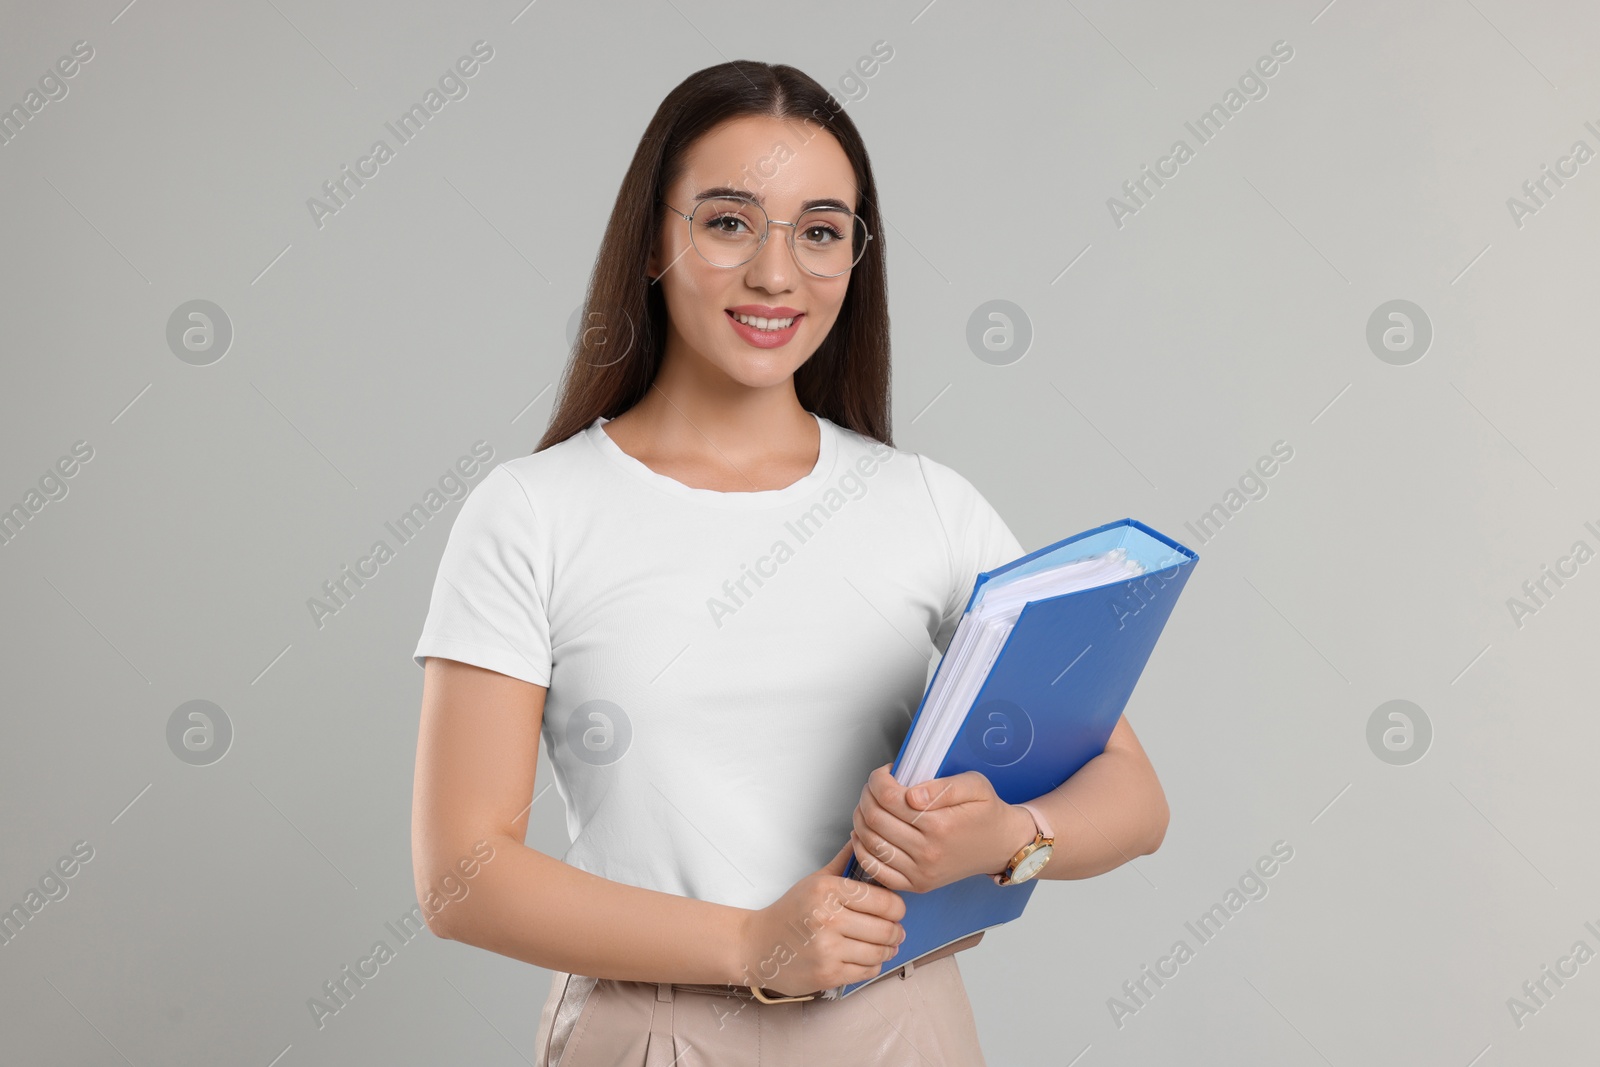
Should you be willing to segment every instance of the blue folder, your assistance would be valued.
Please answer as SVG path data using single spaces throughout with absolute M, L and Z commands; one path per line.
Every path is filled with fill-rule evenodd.
M 985 583 L 1001 575 L 1018 577 L 1064 561 L 1121 547 L 1146 569 L 1142 575 L 1030 602 L 1024 606 L 935 776 L 944 778 L 973 768 L 984 774 L 1004 801 L 1017 804 L 1049 793 L 1104 749 L 1179 595 L 1199 559 L 1194 551 L 1132 518 L 1106 524 L 1051 544 L 978 576 L 963 614 L 970 612 Z M 903 892 L 905 939 L 877 977 L 823 992 L 828 999 L 846 996 L 928 953 L 1020 916 L 1040 879 L 1000 887 L 985 873 L 923 893 Z M 912 732 L 946 660 L 941 658 L 890 771 L 898 773 Z M 845 877 L 871 881 L 852 856 L 845 869 Z

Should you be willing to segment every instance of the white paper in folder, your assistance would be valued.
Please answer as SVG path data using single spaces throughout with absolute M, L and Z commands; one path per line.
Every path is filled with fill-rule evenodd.
M 925 707 L 913 727 L 904 763 L 895 778 L 905 787 L 934 778 L 1024 606 L 1030 602 L 1124 580 L 1146 572 L 1142 563 L 1127 558 L 1126 548 L 1118 547 L 1010 578 L 1004 573 L 984 583 L 969 610 L 964 614 L 950 642 Z

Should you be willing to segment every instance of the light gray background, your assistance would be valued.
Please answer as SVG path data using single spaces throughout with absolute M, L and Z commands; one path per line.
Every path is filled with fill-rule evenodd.
M 1594 700 L 1600 562 L 1589 562 L 1519 628 L 1506 602 L 1580 540 L 1600 548 L 1593 414 L 1600 160 L 1593 160 L 1519 227 L 1506 201 L 1581 140 L 1600 150 L 1600 13 L 1579 2 L 1025 4 L 632 4 L 110 3 L 6 4 L 0 42 L 0 105 L 13 105 L 81 38 L 95 55 L 0 153 L 4 223 L 0 503 L 9 509 L 80 439 L 95 455 L 0 555 L 5 618 L 0 905 L 11 907 L 82 839 L 95 855 L 0 955 L 4 1059 L 26 1064 L 519 1063 L 529 1060 L 548 972 L 428 934 L 410 944 L 319 1030 L 306 1003 L 415 905 L 408 832 L 421 674 L 409 660 L 456 502 L 319 629 L 306 604 L 482 438 L 501 460 L 529 453 L 548 420 L 567 333 L 624 168 L 659 99 L 692 70 L 735 57 L 791 62 L 848 99 L 880 179 L 893 293 L 896 443 L 953 465 L 982 489 L 1029 548 L 1130 515 L 1195 547 L 1202 559 L 1128 708 L 1172 803 L 1164 847 L 1101 877 L 1040 885 L 1027 916 L 960 958 L 991 1063 L 1555 1064 L 1594 1054 L 1600 962 L 1589 962 L 1519 1028 L 1506 1001 L 1600 925 Z M 339 214 L 317 228 L 305 204 L 481 38 L 495 57 Z M 1119 229 L 1106 201 L 1160 156 L 1279 39 L 1295 50 L 1254 100 Z M 191 299 L 214 300 L 233 323 L 232 348 L 209 367 L 181 362 L 165 341 L 168 316 Z M 173 710 L 196 698 L 217 703 L 236 731 L 225 759 L 191 767 L 168 748 Z M 1393 298 L 1417 303 L 1435 332 L 1423 359 L 1392 366 L 1367 346 L 1368 317 Z M 1368 718 L 1389 699 L 1414 701 L 1434 729 L 1425 758 L 1395 767 L 1368 747 Z M 1022 308 L 1034 337 L 1022 358 L 998 367 L 968 349 L 968 320 L 991 299 Z M 1208 945 L 1185 930 L 1281 839 L 1295 853 Z M 1213 538 L 1188 530 L 1279 439 L 1295 454 Z M 1107 1002 L 1182 937 L 1196 955 L 1119 1028 Z M 539 793 L 528 843 L 560 856 L 567 846 L 557 795 Z M 842 81 L 880 39 L 894 52 L 870 80 Z

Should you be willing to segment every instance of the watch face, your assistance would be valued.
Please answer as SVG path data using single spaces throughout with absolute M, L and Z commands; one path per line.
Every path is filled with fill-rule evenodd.
M 1053 849 L 1052 845 L 1043 845 L 1032 852 L 1019 863 L 1012 876 L 1012 882 L 1023 881 L 1032 878 L 1045 864 L 1051 856 Z

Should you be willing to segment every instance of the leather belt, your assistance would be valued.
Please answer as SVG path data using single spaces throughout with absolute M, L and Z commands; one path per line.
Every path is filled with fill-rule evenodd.
M 940 947 L 880 975 L 880 979 L 901 970 L 907 975 L 917 968 L 922 967 L 937 960 L 978 944 L 986 931 L 980 931 Z M 686 991 L 739 997 L 749 1000 L 759 999 L 748 985 L 670 983 L 673 989 Z

